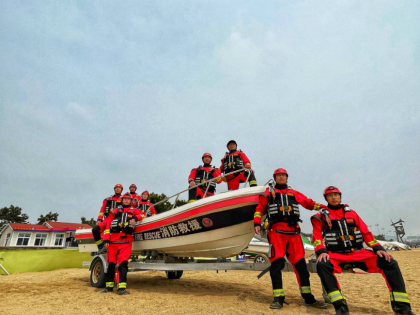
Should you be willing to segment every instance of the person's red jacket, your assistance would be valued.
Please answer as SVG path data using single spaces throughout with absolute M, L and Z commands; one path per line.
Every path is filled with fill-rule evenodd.
M 234 156 L 239 156 L 243 163 L 244 168 L 246 168 L 250 169 L 251 167 L 251 163 L 249 159 L 244 152 L 236 150 L 237 151 L 235 151 L 231 153 L 227 153 L 225 157 L 222 159 L 221 160 L 221 165 L 219 169 L 218 169 L 222 174 L 224 171 L 224 159 L 229 156 L 233 155 Z M 233 175 L 229 175 L 229 177 L 232 177 L 236 175 L 237 174 L 231 174 Z
M 282 189 L 274 188 L 276 193 L 286 194 L 292 194 L 295 198 L 298 204 L 309 210 L 319 210 L 321 205 L 313 200 L 307 197 L 301 193 L 293 189 L 289 188 Z M 266 212 L 266 210 L 270 195 L 270 190 L 268 187 L 265 192 L 259 196 L 259 201 L 254 216 L 254 225 L 261 225 L 261 219 Z M 279 229 L 287 231 L 296 231 L 295 227 L 289 226 L 287 222 L 278 222 L 273 225 L 271 229 Z
M 221 175 L 220 171 L 216 168 L 213 168 L 214 172 L 210 175 L 214 178 L 218 178 L 216 181 L 218 184 L 222 182 Z M 192 181 L 190 180 L 195 180 L 197 173 L 198 168 L 193 168 L 188 178 L 188 182 Z M 209 169 L 213 167 L 209 166 L 202 166 L 201 169 L 209 173 Z
M 347 212 L 345 216 L 346 220 L 350 219 L 354 220 L 354 223 L 361 233 L 363 237 L 364 241 L 367 245 L 375 250 L 383 250 L 383 248 L 373 235 L 369 230 L 367 226 L 354 210 L 349 211 L 351 212 Z M 311 220 L 313 227 L 313 242 L 315 250 L 318 255 L 322 253 L 328 253 L 323 240 L 322 230 L 324 225 L 323 216 L 322 212 L 321 212 L 314 215 Z M 327 209 L 329 213 L 329 218 L 332 220 L 339 220 L 343 218 L 344 214 L 344 209 L 333 210 L 323 205 L 323 208 Z M 380 248 L 375 248 L 373 247 L 380 246 Z
M 127 234 L 123 232 L 115 233 L 110 232 L 112 222 L 118 212 L 118 211 L 122 210 L 123 213 L 128 213 L 128 223 L 132 218 L 137 222 L 141 220 L 146 217 L 140 210 L 130 205 L 126 207 L 122 206 L 118 207 L 110 212 L 107 222 L 107 225 L 104 231 L 103 238 L 103 242 L 112 241 L 116 241 L 121 240 L 132 241 L 133 237 L 133 234 Z
M 100 212 L 98 216 L 97 221 L 103 221 L 104 217 L 104 213 L 106 205 L 108 201 L 116 201 L 116 204 L 117 206 L 121 204 L 122 200 L 122 196 L 121 194 L 119 195 L 114 195 L 104 199 L 102 206 L 100 210 Z

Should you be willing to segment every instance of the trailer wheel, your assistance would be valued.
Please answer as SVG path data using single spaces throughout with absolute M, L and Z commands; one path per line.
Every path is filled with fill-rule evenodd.
M 180 279 L 183 274 L 183 270 L 179 270 L 177 271 L 165 271 L 168 278 L 169 279 Z
M 258 254 L 254 259 L 254 263 L 269 263 L 269 258 L 264 254 Z
M 91 269 L 90 279 L 90 283 L 92 287 L 101 288 L 105 287 L 105 276 L 104 267 L 101 259 L 98 259 L 94 260 L 93 265 Z

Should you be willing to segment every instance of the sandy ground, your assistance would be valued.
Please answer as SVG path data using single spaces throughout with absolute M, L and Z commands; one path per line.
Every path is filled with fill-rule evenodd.
M 281 310 L 270 310 L 268 306 L 272 300 L 271 282 L 268 274 L 258 281 L 256 277 L 259 272 L 243 271 L 214 272 L 216 271 L 185 272 L 180 280 L 168 280 L 163 272 L 150 271 L 146 272 L 129 273 L 128 286 L 131 295 L 121 296 L 114 294 L 99 294 L 100 290 L 89 286 L 89 273 L 87 269 L 62 269 L 61 270 L 33 273 L 23 273 L 0 277 L 1 288 L 0 301 L 0 309 L 2 314 L 128 314 L 224 314 L 228 313 L 239 314 L 245 313 L 256 314 L 334 314 L 333 306 L 329 305 L 328 310 L 321 311 L 305 307 L 300 295 L 294 274 L 289 272 L 283 273 L 287 305 Z M 378 274 L 340 274 L 338 278 L 349 304 L 352 314 L 393 314 L 390 307 L 389 294 L 382 276 Z M 400 264 L 414 312 L 420 312 L 420 293 L 418 289 L 420 282 L 420 250 L 406 252 L 396 252 L 392 254 Z M 312 289 L 316 299 L 322 299 L 320 282 L 317 274 L 311 274 Z

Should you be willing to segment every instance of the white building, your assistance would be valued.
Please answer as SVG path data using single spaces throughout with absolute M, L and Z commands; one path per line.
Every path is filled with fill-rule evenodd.
M 70 246 L 69 241 L 65 242 L 73 237 L 77 229 L 82 229 L 91 228 L 89 225 L 80 223 L 70 223 L 47 221 L 43 225 L 16 223 L 8 223 L 0 232 L 0 247 L 20 247 L 24 248 L 33 247 L 52 247 L 61 248 Z

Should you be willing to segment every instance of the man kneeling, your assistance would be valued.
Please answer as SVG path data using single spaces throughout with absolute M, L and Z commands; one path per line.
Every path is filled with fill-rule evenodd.
M 329 206 L 312 217 L 314 247 L 317 255 L 317 272 L 325 289 L 336 310 L 336 315 L 344 315 L 350 313 L 345 299 L 334 273 L 341 273 L 344 266 L 349 265 L 370 273 L 381 273 L 385 279 L 389 290 L 392 308 L 396 314 L 406 314 L 413 315 L 402 275 L 398 264 L 375 239 L 365 224 L 355 211 L 350 209 L 348 205 L 341 204 L 341 192 L 337 187 L 329 186 L 324 191 L 324 196 Z M 363 242 L 373 249 L 373 252 L 363 249 Z
M 134 228 L 136 222 L 143 219 L 145 215 L 131 205 L 132 197 L 128 192 L 123 197 L 122 202 L 123 204 L 114 209 L 110 212 L 106 228 L 104 232 L 103 240 L 107 249 L 107 256 L 108 268 L 106 276 L 106 289 L 100 293 L 108 293 L 113 291 L 115 267 L 118 260 L 119 281 L 117 293 L 120 295 L 125 295 L 130 293 L 125 290 L 127 283 L 128 261 L 131 255 L 131 251 L 133 238 Z

